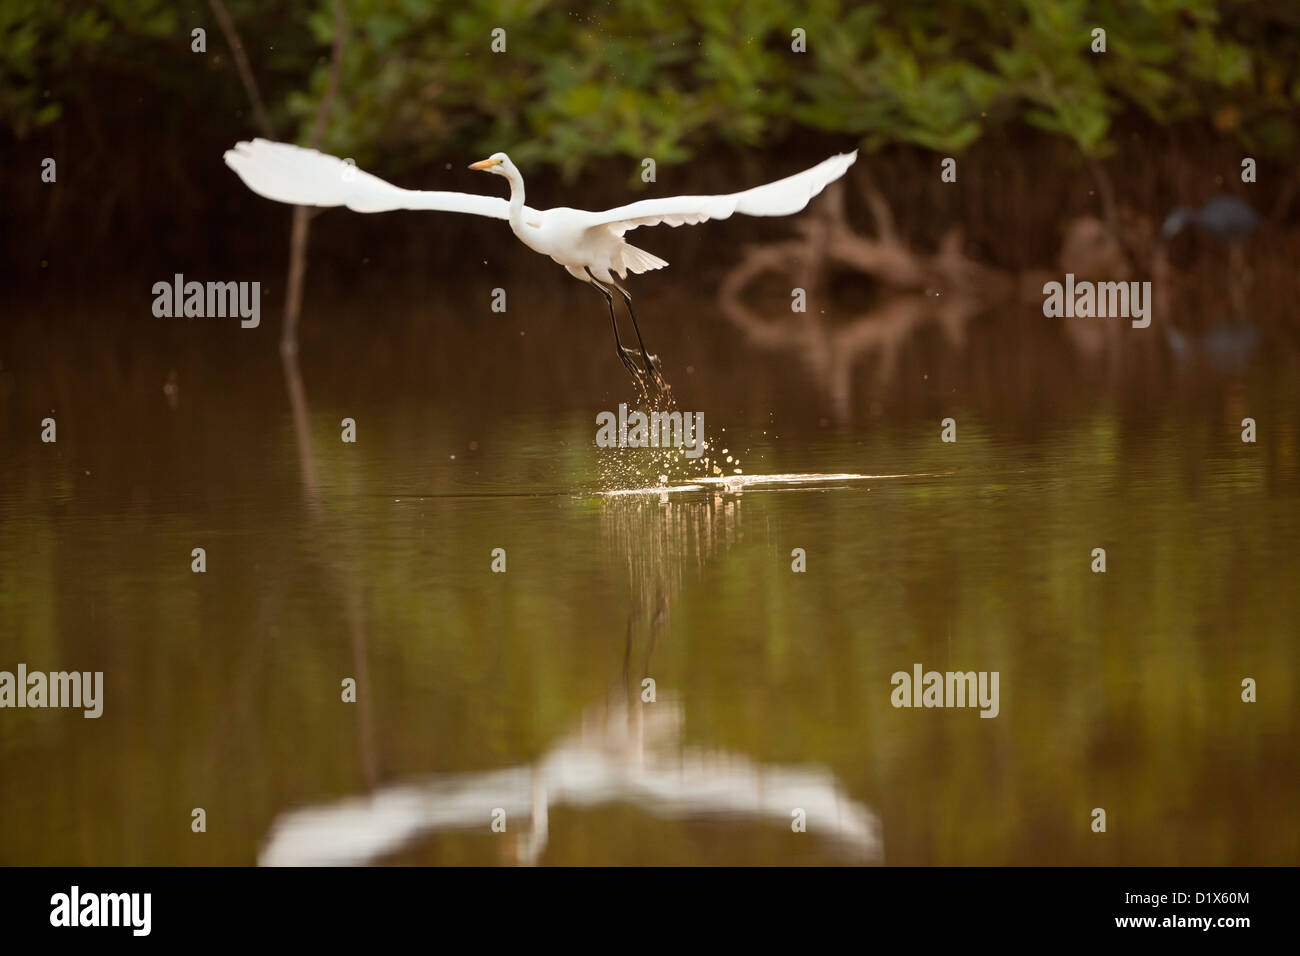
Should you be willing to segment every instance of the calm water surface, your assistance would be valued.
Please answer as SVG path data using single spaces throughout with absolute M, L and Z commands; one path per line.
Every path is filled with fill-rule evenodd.
M 312 403 L 308 480 L 277 364 L 177 358 L 179 388 L 163 393 L 164 372 L 139 388 L 72 357 L 55 399 L 39 396 L 39 377 L 9 363 L 0 505 L 0 668 L 103 670 L 104 714 L 14 709 L 0 713 L 0 855 L 2 863 L 584 863 L 1203 864 L 1295 863 L 1300 856 L 1295 718 L 1300 567 L 1295 370 L 1272 367 L 1205 397 L 1095 407 L 1010 431 L 989 411 L 957 405 L 958 443 L 939 442 L 938 414 L 880 415 L 844 429 L 713 399 L 702 403 L 710 439 L 739 458 L 746 475 L 851 473 L 878 477 L 609 497 L 654 481 L 661 471 L 648 453 L 594 448 L 594 413 L 629 397 L 603 389 L 586 404 L 536 402 L 496 387 L 450 397 L 433 382 L 371 395 L 338 364 L 304 371 Z M 1000 672 L 1000 712 L 894 709 L 890 674 L 924 669 Z M 1246 446 L 1235 423 L 1250 413 L 1270 438 Z M 42 446 L 34 421 L 56 414 L 59 443 Z M 342 416 L 358 421 L 356 445 L 338 440 Z M 1258 680 L 1258 704 L 1240 702 L 1242 678 Z M 358 376 L 380 393 L 382 375 L 362 361 Z M 791 833 L 791 807 L 807 811 L 807 834 Z M 1089 831 L 1094 807 L 1108 811 L 1107 834 Z M 207 573 L 190 572 L 194 547 L 206 548 Z M 194 807 L 207 811 L 207 833 L 190 832 Z M 358 702 L 340 700 L 344 678 L 356 679 Z M 806 550 L 807 573 L 791 573 L 794 548 Z M 505 549 L 507 573 L 491 573 L 494 548 Z M 1089 570 L 1097 547 L 1106 549 L 1107 573 Z M 506 834 L 490 832 L 494 809 L 505 811 Z M 670 478 L 681 485 L 700 472 L 682 466 Z

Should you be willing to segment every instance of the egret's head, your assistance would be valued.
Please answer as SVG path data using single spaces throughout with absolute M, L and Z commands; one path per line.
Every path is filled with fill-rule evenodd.
M 478 170 L 508 176 L 514 169 L 513 165 L 506 154 L 498 151 L 488 158 L 472 164 L 468 168 L 472 170 Z

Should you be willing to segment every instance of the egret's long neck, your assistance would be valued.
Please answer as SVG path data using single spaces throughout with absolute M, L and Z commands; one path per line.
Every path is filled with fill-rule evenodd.
M 525 223 L 523 217 L 523 211 L 525 203 L 525 189 L 522 176 L 516 170 L 507 176 L 510 187 L 509 220 L 513 232 L 521 239 L 525 239 Z

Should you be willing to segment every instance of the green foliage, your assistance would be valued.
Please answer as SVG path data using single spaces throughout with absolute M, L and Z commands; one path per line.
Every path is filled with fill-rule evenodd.
M 64 0 L 8 0 L 0 5 L 0 124 L 10 125 L 19 138 L 58 119 L 62 113 L 61 101 L 54 97 L 55 76 L 61 76 L 74 83 L 89 59 L 111 45 L 115 33 L 135 36 L 138 42 L 176 32 L 176 12 L 162 0 L 109 0 L 96 4 L 69 3 Z
M 1127 112 L 1160 124 L 1202 121 L 1264 153 L 1294 150 L 1300 90 L 1300 39 L 1269 3 L 1196 0 L 953 0 L 940 4 L 816 0 L 798 7 L 785 0 L 629 0 L 623 3 L 486 0 L 450 5 L 421 0 L 349 0 L 340 90 L 324 146 L 363 161 L 374 152 L 420 162 L 448 150 L 488 152 L 506 147 L 524 164 L 555 163 L 568 175 L 600 156 L 654 157 L 661 165 L 683 162 L 701 148 L 722 144 L 751 147 L 813 131 L 852 136 L 872 150 L 894 142 L 957 153 L 995 124 L 1025 124 L 1069 139 L 1089 157 L 1109 152 L 1114 120 Z M 128 59 L 155 70 L 164 110 L 167 84 L 194 80 L 175 69 L 194 24 L 207 27 L 211 52 L 225 54 L 225 42 L 205 7 L 195 7 L 191 24 L 159 0 L 104 0 L 86 5 L 17 0 L 0 7 L 0 119 L 21 136 L 58 118 L 60 97 L 105 58 Z M 306 133 L 327 83 L 334 26 L 332 2 L 230 3 L 276 123 L 289 136 Z M 507 52 L 491 51 L 492 30 L 506 30 Z M 1092 51 L 1092 30 L 1105 28 L 1107 50 Z M 792 30 L 806 34 L 807 52 L 792 50 Z M 234 72 L 223 68 L 211 81 L 235 86 Z

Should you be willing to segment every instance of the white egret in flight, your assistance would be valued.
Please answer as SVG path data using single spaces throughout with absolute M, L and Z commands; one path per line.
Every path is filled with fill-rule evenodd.
M 754 216 L 780 216 L 800 212 L 825 186 L 842 176 L 856 159 L 857 151 L 836 155 L 811 168 L 778 181 L 732 194 L 681 196 L 643 200 L 600 212 L 561 207 L 539 210 L 526 206 L 523 177 L 505 153 L 499 152 L 468 167 L 502 176 L 509 182 L 510 199 L 455 192 L 411 190 L 397 187 L 333 156 L 292 145 L 259 139 L 240 143 L 223 154 L 226 162 L 256 194 L 281 202 L 321 207 L 342 206 L 365 213 L 399 210 L 428 210 L 465 213 L 507 220 L 514 234 L 528 247 L 553 259 L 575 277 L 596 287 L 607 300 L 619 358 L 646 393 L 644 372 L 660 395 L 671 401 L 656 358 L 645 347 L 627 290 L 616 279 L 665 267 L 669 263 L 626 242 L 624 234 L 640 226 L 694 224 L 739 213 Z M 636 367 L 636 351 L 622 347 L 613 305 L 614 289 L 623 297 L 637 336 L 643 370 Z

